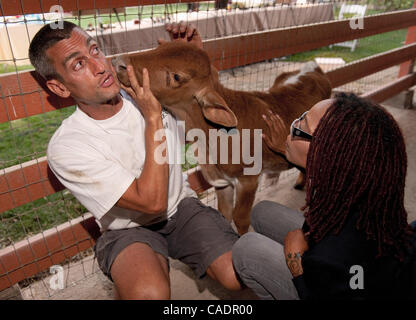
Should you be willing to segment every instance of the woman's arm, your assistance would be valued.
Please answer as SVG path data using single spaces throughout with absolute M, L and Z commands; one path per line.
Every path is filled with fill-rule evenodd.
M 304 234 L 301 229 L 295 229 L 297 230 L 290 231 L 285 238 L 284 245 L 284 251 L 287 265 L 294 278 L 303 274 L 302 261 L 302 256 L 304 252 L 308 250 L 308 244 Z
M 352 276 L 349 272 L 351 266 L 360 260 L 360 253 L 355 252 L 354 248 L 360 248 L 360 246 L 354 246 L 350 243 L 346 246 L 345 239 L 345 235 L 329 235 L 311 247 L 309 247 L 304 233 L 300 229 L 289 232 L 285 239 L 285 244 L 284 251 L 288 267 L 294 278 L 292 279 L 295 286 L 301 299 L 348 299 L 361 298 L 364 294 L 363 290 L 353 290 L 350 286 L 350 280 Z

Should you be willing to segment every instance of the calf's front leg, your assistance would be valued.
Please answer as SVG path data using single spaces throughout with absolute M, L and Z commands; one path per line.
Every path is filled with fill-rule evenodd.
M 247 175 L 237 178 L 238 182 L 235 187 L 236 189 L 236 200 L 234 209 L 232 215 L 235 224 L 240 235 L 247 233 L 250 225 L 250 214 L 251 210 L 255 197 L 256 192 L 258 185 L 258 176 Z
M 222 214 L 227 220 L 231 222 L 232 220 L 233 209 L 234 201 L 234 189 L 232 185 L 229 185 L 225 187 L 216 187 L 215 189 L 217 197 L 218 205 L 218 211 L 222 213 Z

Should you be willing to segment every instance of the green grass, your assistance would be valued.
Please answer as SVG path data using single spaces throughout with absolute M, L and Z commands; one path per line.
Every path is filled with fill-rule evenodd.
M 403 45 L 407 34 L 407 29 L 404 29 L 376 35 L 369 37 L 360 39 L 354 52 L 351 52 L 350 48 L 334 46 L 331 48 L 327 47 L 319 48 L 320 49 L 295 54 L 288 57 L 287 61 L 308 61 L 318 57 L 339 57 L 344 59 L 348 63 L 360 59 L 368 57 L 372 55 L 384 52 L 399 47 Z
M 350 48 L 338 46 L 328 47 L 324 47 L 314 50 L 294 54 L 289 56 L 286 61 L 302 62 L 312 60 L 317 57 L 338 57 L 343 58 L 346 63 L 352 62 L 364 58 L 390 50 L 399 47 L 403 45 L 407 34 L 407 29 L 403 29 L 359 39 L 355 52 L 351 52 Z M 385 11 L 379 10 L 374 10 L 368 9 L 365 16 L 382 13 Z M 339 7 L 334 10 L 334 17 L 338 17 L 339 11 Z M 345 14 L 345 18 L 350 18 L 352 15 Z
M 72 106 L 54 111 L 0 124 L 0 165 L 1 169 L 8 167 L 34 159 L 45 156 L 48 142 L 51 137 L 61 123 L 63 119 L 67 118 L 75 110 L 75 106 Z
M 14 66 L 15 65 L 3 64 L 1 65 L 0 66 L 0 74 L 4 73 L 8 73 L 12 72 L 21 71 L 32 69 L 34 69 L 32 65 Z
M 5 212 L 1 213 L 0 234 L 0 249 L 27 237 L 37 234 L 81 215 L 87 211 L 67 190 L 59 192 Z
M 351 52 L 350 48 L 338 46 L 328 47 L 324 47 L 314 50 L 290 55 L 286 61 L 302 62 L 312 60 L 317 57 L 338 57 L 343 58 L 346 63 L 352 62 L 364 58 L 390 50 L 402 46 L 406 38 L 407 29 L 403 29 L 359 39 L 355 52 Z M 366 16 L 376 14 L 382 13 L 385 11 L 377 10 L 366 10 Z M 338 18 L 339 8 L 336 8 L 333 15 Z M 353 15 L 345 15 L 345 18 L 349 18 Z

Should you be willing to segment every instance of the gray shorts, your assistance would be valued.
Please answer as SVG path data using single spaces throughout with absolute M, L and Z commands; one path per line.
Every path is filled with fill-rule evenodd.
M 177 211 L 170 219 L 150 226 L 107 231 L 99 237 L 94 247 L 99 267 L 111 281 L 111 267 L 117 256 L 123 249 L 136 242 L 146 243 L 156 252 L 168 259 L 169 257 L 180 260 L 192 268 L 198 277 L 204 276 L 208 268 L 216 258 L 231 250 L 234 243 L 238 240 L 239 236 L 232 228 L 229 222 L 216 210 L 203 204 L 196 198 L 185 198 L 179 203 Z

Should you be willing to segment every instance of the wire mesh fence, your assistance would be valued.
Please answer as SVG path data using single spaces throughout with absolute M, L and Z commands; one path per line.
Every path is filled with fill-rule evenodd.
M 59 18 L 76 23 L 89 33 L 98 43 L 106 55 L 135 52 L 154 48 L 159 38 L 169 39 L 164 29 L 164 23 L 186 21 L 195 25 L 205 41 L 312 24 L 322 22 L 354 17 L 356 13 L 347 13 L 348 6 L 360 6 L 363 15 L 367 16 L 411 8 L 413 1 L 384 1 L 380 0 L 356 1 L 315 1 L 257 0 L 197 2 L 193 3 L 148 2 L 143 6 L 139 1 L 119 0 L 117 9 L 100 6 L 84 7 L 81 1 L 65 2 L 72 3 L 72 7 L 66 9 L 60 2 L 40 1 L 35 7 L 43 10 L 31 12 L 31 2 L 21 0 L 18 7 L 14 9 L 6 0 L 0 0 L 1 13 L 0 20 L 0 79 L 15 75 L 18 83 L 9 83 L 0 87 L 2 121 L 0 121 L 0 198 L 18 191 L 29 194 L 30 199 L 22 204 L 14 199 L 11 208 L 0 212 L 0 254 L 0 275 L 7 279 L 11 273 L 2 258 L 6 252 L 18 251 L 19 246 L 28 246 L 34 258 L 35 275 L 22 269 L 25 279 L 19 282 L 19 286 L 28 288 L 27 299 L 37 295 L 31 291 L 35 281 L 41 281 L 47 298 L 55 294 L 45 277 L 50 276 L 49 269 L 42 266 L 42 260 L 31 248 L 31 238 L 38 235 L 48 249 L 45 256 L 53 261 L 53 250 L 49 248 L 46 233 L 76 219 L 87 219 L 87 210 L 66 190 L 47 192 L 43 184 L 49 177 L 44 175 L 38 181 L 32 182 L 23 172 L 26 167 L 41 171 L 39 164 L 45 161 L 48 141 L 64 119 L 74 112 L 76 106 L 69 106 L 52 111 L 47 110 L 47 101 L 40 86 L 33 87 L 25 85 L 24 74 L 33 68 L 28 60 L 28 49 L 31 39 L 42 26 Z M 406 38 L 407 28 L 359 39 L 354 45 L 341 43 L 312 50 L 251 63 L 246 63 L 245 57 L 240 57 L 240 66 L 230 69 L 220 68 L 220 82 L 226 87 L 237 90 L 251 90 L 266 91 L 281 72 L 298 70 L 304 62 L 315 59 L 326 72 L 348 63 L 403 46 Z M 334 89 L 362 94 L 396 79 L 399 67 L 395 66 Z M 97 271 L 92 255 L 89 263 L 81 258 L 92 253 L 91 244 L 88 249 L 76 248 L 77 255 L 64 252 L 65 258 L 59 263 L 69 265 L 78 263 L 83 271 L 80 279 L 70 280 L 73 285 Z M 199 195 L 207 205 L 216 206 L 216 195 L 210 188 Z M 31 191 L 31 186 L 39 181 L 43 195 L 38 197 Z M 15 172 L 21 172 L 22 183 L 16 184 L 12 177 Z M 33 103 L 38 103 L 40 112 L 32 116 L 31 107 Z M 281 175 L 288 176 L 297 174 L 294 169 Z M 195 170 L 187 163 L 183 166 L 184 170 Z M 28 14 L 7 15 L 14 11 Z M 259 188 L 259 192 L 268 187 L 266 183 Z

